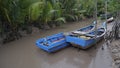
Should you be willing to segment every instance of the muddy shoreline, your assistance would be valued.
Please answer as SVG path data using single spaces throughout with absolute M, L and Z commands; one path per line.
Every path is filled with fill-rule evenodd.
M 79 49 L 71 46 L 69 47 L 67 47 L 61 50 L 51 54 L 44 51 L 36 47 L 35 44 L 36 40 L 43 37 L 57 33 L 62 32 L 67 32 L 69 31 L 78 29 L 85 26 L 89 24 L 94 20 L 90 19 L 89 20 L 81 21 L 78 23 L 73 23 L 65 24 L 62 26 L 45 31 L 43 30 L 39 30 L 35 28 L 34 29 L 33 33 L 31 35 L 27 35 L 27 36 L 15 41 L 8 43 L 4 45 L 0 48 L 0 68 L 112 68 L 111 62 L 111 58 L 108 51 L 106 50 L 102 50 L 101 48 L 103 44 L 104 46 L 104 40 L 103 40 L 92 47 L 86 50 Z
M 120 68 L 120 43 L 119 42 L 120 40 L 116 40 L 112 41 L 112 42 L 109 46 L 109 47 L 113 61 L 113 64 L 115 68 Z

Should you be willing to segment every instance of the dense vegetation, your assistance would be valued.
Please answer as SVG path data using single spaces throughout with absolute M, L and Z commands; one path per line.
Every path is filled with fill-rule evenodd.
M 63 23 L 77 21 L 87 18 L 93 17 L 94 15 L 94 11 L 95 5 L 94 0 L 0 0 L 0 33 L 1 39 L 2 41 L 6 41 L 10 40 L 19 39 L 21 36 L 22 38 L 21 32 L 26 31 L 27 34 L 30 34 L 32 32 L 32 28 L 33 26 L 38 28 L 41 29 L 46 29 L 53 28 L 53 27 L 61 25 Z M 118 0 L 108 0 L 108 9 L 107 9 L 109 13 L 116 13 L 118 9 L 119 11 L 120 5 L 120 1 Z M 105 0 L 98 0 L 98 15 L 106 13 L 105 12 Z

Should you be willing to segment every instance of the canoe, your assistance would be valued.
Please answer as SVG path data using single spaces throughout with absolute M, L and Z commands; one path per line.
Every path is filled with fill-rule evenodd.
M 84 27 L 74 31 L 72 31 L 69 33 L 76 34 L 86 34 L 94 30 L 95 29 L 96 21 L 94 21 L 91 25 Z
M 54 52 L 63 48 L 67 47 L 69 44 L 66 42 L 65 37 L 63 33 L 59 33 L 57 34 L 53 34 L 55 35 L 48 36 L 44 38 L 41 38 L 36 41 L 36 46 L 50 53 L 53 52 Z
M 78 34 L 77 36 L 77 34 L 73 35 L 74 34 L 68 35 L 66 37 L 66 41 L 73 44 L 77 45 L 77 47 L 79 47 L 83 49 L 86 49 L 97 43 L 100 39 L 103 39 L 101 38 L 105 35 L 106 31 L 106 23 L 104 22 L 101 27 L 96 30 L 98 31 L 93 31 L 83 35 Z

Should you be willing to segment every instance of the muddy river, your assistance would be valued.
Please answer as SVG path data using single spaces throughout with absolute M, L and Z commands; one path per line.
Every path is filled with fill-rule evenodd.
M 110 56 L 109 51 L 105 45 L 103 40 L 92 47 L 86 50 L 79 49 L 71 46 L 63 49 L 54 53 L 48 53 L 40 49 L 35 46 L 35 41 L 40 38 L 43 37 L 54 34 L 60 32 L 65 32 L 73 30 L 78 29 L 83 26 L 90 24 L 92 22 L 91 18 L 90 20 L 84 21 L 82 21 L 78 23 L 72 23 L 66 24 L 56 28 L 51 29 L 46 31 L 41 30 L 39 31 L 36 29 L 34 29 L 33 34 L 27 36 L 15 41 L 5 44 L 0 47 L 0 68 L 113 68 L 112 65 L 112 61 Z M 104 49 L 101 48 L 104 47 Z

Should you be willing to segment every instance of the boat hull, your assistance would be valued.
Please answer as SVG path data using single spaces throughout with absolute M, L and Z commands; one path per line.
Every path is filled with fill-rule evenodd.
M 86 49 L 97 43 L 101 38 L 94 39 L 94 38 L 86 40 L 81 38 L 69 36 L 66 36 L 66 41 L 71 43 L 71 44 L 75 44 L 76 47 L 81 47 L 79 48 Z M 73 45 L 73 46 L 74 46 L 75 45 Z M 77 45 L 78 46 L 76 46 L 76 45 Z
M 79 47 L 81 47 L 83 49 L 89 48 L 91 46 L 95 44 L 101 39 L 102 39 L 104 35 L 106 32 L 106 22 L 102 23 L 102 26 L 95 31 L 93 31 L 83 35 L 78 34 L 78 35 L 73 34 L 69 35 L 66 36 L 66 41 L 73 44 L 79 45 Z

